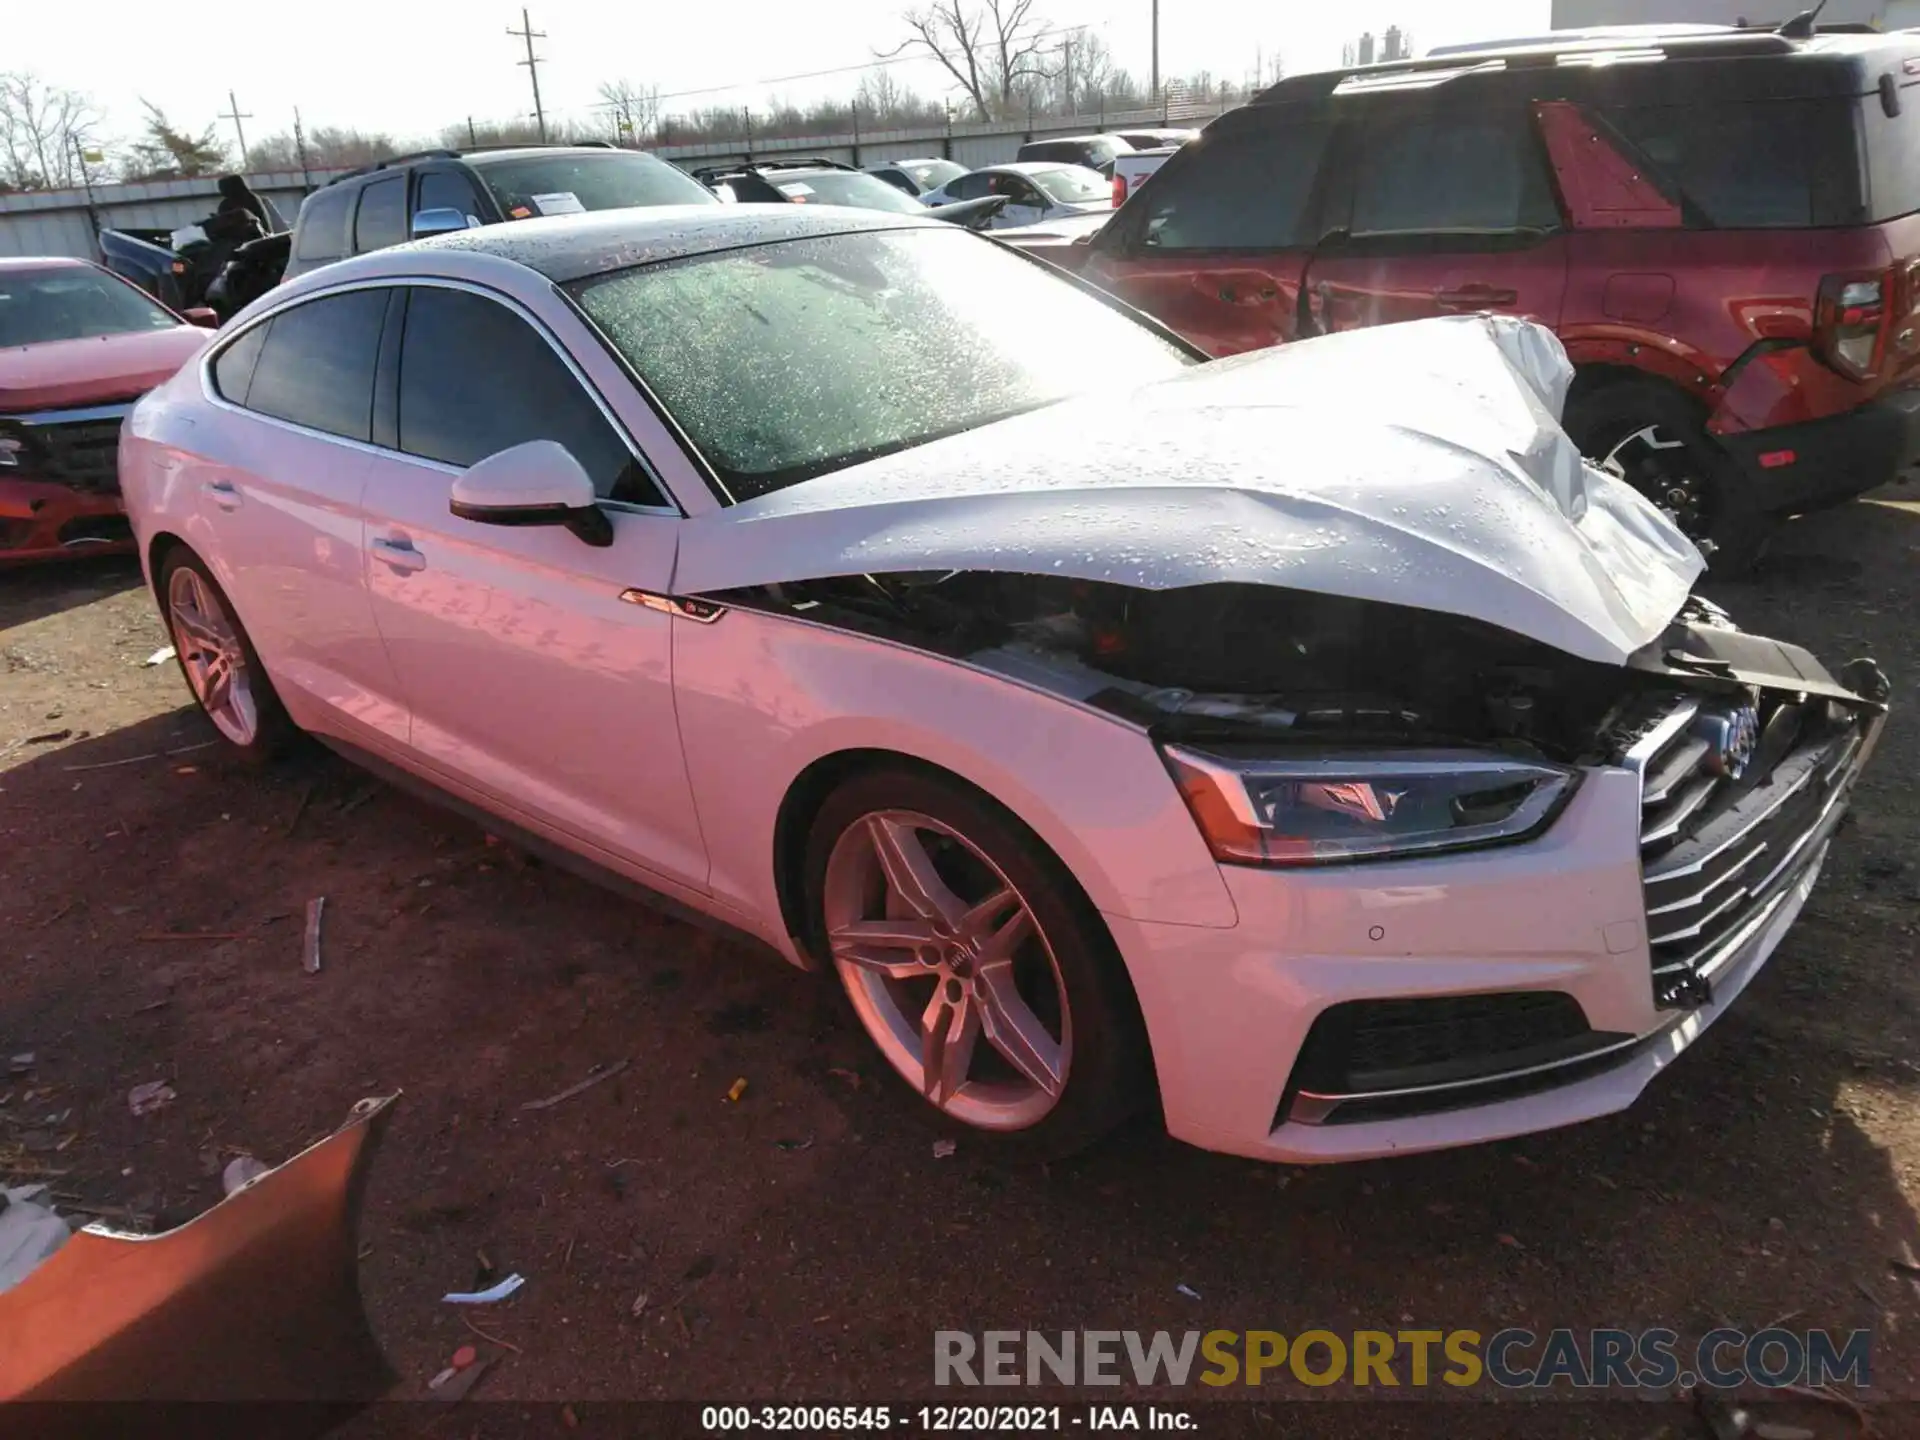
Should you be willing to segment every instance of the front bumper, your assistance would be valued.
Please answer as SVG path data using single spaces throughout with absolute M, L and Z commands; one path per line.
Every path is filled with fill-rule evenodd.
M 1294 872 L 1224 870 L 1240 916 L 1236 929 L 1211 931 L 1109 918 L 1146 1018 L 1168 1127 L 1174 1136 L 1205 1148 L 1292 1164 L 1363 1159 L 1482 1142 L 1566 1125 L 1623 1109 L 1741 994 L 1792 925 L 1814 883 L 1869 742 L 1778 885 L 1701 968 L 1698 998 L 1684 1008 L 1664 1008 L 1656 989 L 1641 860 L 1642 778 L 1625 766 L 1593 769 L 1552 831 L 1529 845 L 1409 863 Z M 1301 1086 L 1302 1054 L 1317 1019 L 1339 1005 L 1556 992 L 1577 1002 L 1592 1037 L 1576 1049 L 1404 1092 L 1329 1100 Z
M 1920 461 L 1920 387 L 1898 391 L 1845 412 L 1820 419 L 1720 436 L 1721 444 L 1740 465 L 1769 513 L 1792 514 L 1836 505 L 1890 481 Z
M 56 482 L 31 478 L 0 478 L 0 567 L 23 563 L 130 551 L 134 542 L 119 494 L 87 493 Z

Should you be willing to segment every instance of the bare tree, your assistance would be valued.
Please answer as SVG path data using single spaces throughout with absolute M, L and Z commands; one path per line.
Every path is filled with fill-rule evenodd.
M 388 134 L 362 132 L 349 128 L 321 126 L 306 134 L 304 164 L 311 169 L 346 168 L 369 164 L 401 152 L 405 147 Z M 292 132 L 281 132 L 252 143 L 249 148 L 255 171 L 294 171 L 302 168 L 303 161 L 298 140 Z
M 76 149 L 88 146 L 102 118 L 90 101 L 77 92 L 48 84 L 31 71 L 0 72 L 0 182 L 13 189 L 64 188 L 83 183 Z
M 917 50 L 937 60 L 964 92 L 981 121 L 1012 112 L 1014 95 L 1027 83 L 1047 78 L 1042 47 L 1050 31 L 1032 12 L 1037 0 L 937 0 L 929 6 L 906 13 L 902 18 L 910 34 L 882 59 Z
M 142 100 L 148 115 L 145 137 L 133 143 L 124 176 L 130 180 L 192 178 L 213 174 L 228 169 L 228 155 L 210 125 L 198 136 L 174 128 L 159 107 Z
M 637 144 L 643 139 L 652 137 L 657 130 L 660 111 L 658 85 L 640 85 L 623 79 L 602 82 L 597 88 L 602 104 L 612 115 L 618 140 L 626 144 Z
M 908 94 L 890 68 L 885 66 L 877 66 L 863 73 L 856 92 L 855 103 L 861 112 L 870 117 L 873 122 L 881 124 L 891 123 L 901 116 Z

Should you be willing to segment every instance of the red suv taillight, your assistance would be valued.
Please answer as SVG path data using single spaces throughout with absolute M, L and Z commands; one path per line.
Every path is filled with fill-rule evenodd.
M 1892 311 L 1892 274 L 1878 273 L 1828 275 L 1822 278 L 1816 303 L 1814 334 L 1814 352 L 1831 368 L 1854 380 L 1868 380 L 1877 374 L 1883 358 L 1887 323 Z
M 1112 205 L 1116 210 L 1124 203 L 1128 190 L 1127 179 L 1123 176 L 1117 173 L 1112 178 Z

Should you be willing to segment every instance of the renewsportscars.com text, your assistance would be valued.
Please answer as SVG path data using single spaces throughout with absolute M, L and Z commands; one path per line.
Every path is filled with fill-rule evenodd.
M 1672 1329 L 1555 1329 L 1542 1336 L 1521 1328 L 1502 1329 L 1487 1336 L 1476 1330 L 1265 1331 L 1039 1331 L 934 1332 L 934 1381 L 939 1386 L 1099 1385 L 1240 1386 L 1293 1383 L 1311 1386 L 1402 1387 L 1497 1385 L 1504 1388 L 1634 1389 L 1684 1387 L 1870 1385 L 1871 1332 L 1794 1331 L 1775 1327 L 1753 1332 L 1719 1328 L 1687 1346 Z

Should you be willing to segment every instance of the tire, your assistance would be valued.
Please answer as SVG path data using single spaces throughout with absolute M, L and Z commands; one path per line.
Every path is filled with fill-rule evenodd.
M 1148 1093 L 1149 1064 L 1143 1024 L 1122 965 L 1099 915 L 1057 858 L 1017 819 L 965 785 L 905 765 L 872 770 L 849 780 L 825 800 L 809 832 L 803 870 L 808 944 L 852 1015 L 903 1080 L 920 1093 L 938 1127 L 967 1134 L 1005 1156 L 1035 1160 L 1065 1156 L 1093 1144 L 1128 1117 Z M 913 901 L 893 882 L 901 864 L 924 881 L 923 861 L 933 880 Z M 886 927 L 858 938 L 850 924 Z
M 1691 540 L 1712 542 L 1708 569 L 1717 579 L 1743 575 L 1759 560 L 1778 522 L 1763 509 L 1748 477 L 1707 431 L 1698 409 L 1681 393 L 1651 380 L 1626 380 L 1575 391 L 1566 408 L 1563 426 L 1589 462 L 1619 476 L 1668 514 Z
M 157 594 L 181 672 L 198 707 L 236 754 L 251 763 L 264 764 L 290 751 L 302 737 L 281 702 L 228 597 L 202 559 L 184 544 L 168 551 L 159 568 Z M 223 691 L 214 678 L 222 673 L 227 680 Z

